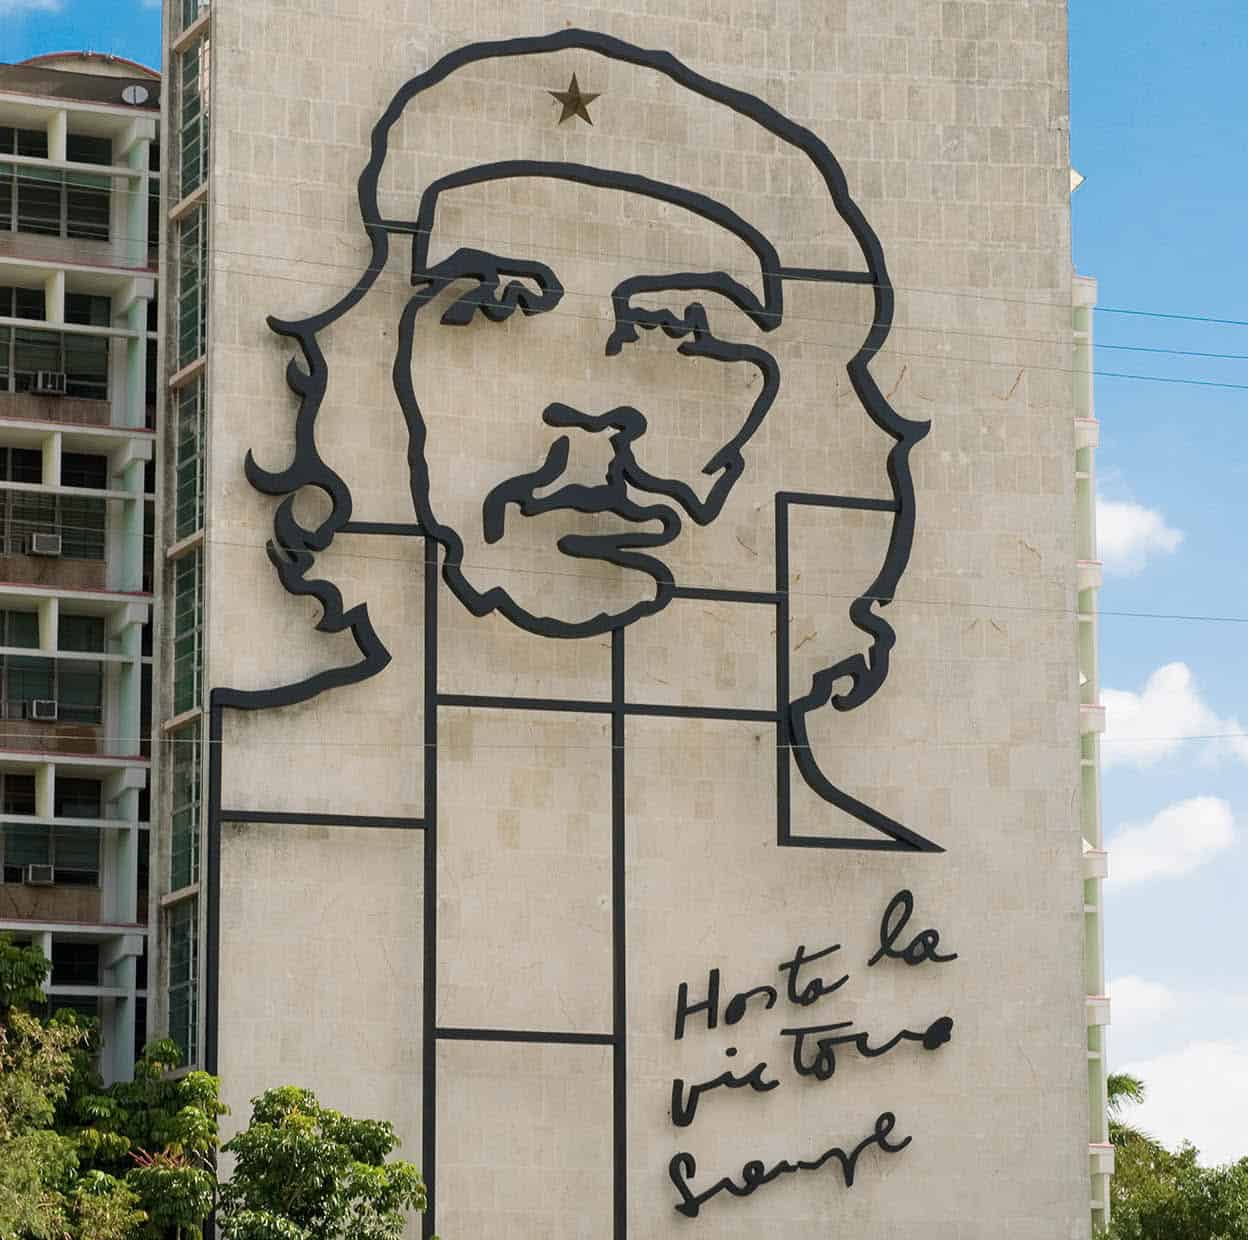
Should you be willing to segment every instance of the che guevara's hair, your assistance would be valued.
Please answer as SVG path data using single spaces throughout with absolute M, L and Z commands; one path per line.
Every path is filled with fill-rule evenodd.
M 813 787 L 822 779 L 806 744 L 805 715 L 829 702 L 838 710 L 852 709 L 870 697 L 885 679 L 895 634 L 876 609 L 889 603 L 909 560 L 914 528 L 914 491 L 909 465 L 909 451 L 928 431 L 929 423 L 902 418 L 893 410 L 869 373 L 869 363 L 886 341 L 892 324 L 894 299 L 880 242 L 851 197 L 841 165 L 818 137 L 757 98 L 697 74 L 667 52 L 642 49 L 605 34 L 571 29 L 544 36 L 476 44 L 451 53 L 401 87 L 372 131 L 370 157 L 358 181 L 358 201 L 372 256 L 353 289 L 327 310 L 302 320 L 267 319 L 272 332 L 297 343 L 302 359 L 288 362 L 286 381 L 298 398 L 291 465 L 280 471 L 265 470 L 248 452 L 244 471 L 253 488 L 281 498 L 267 551 L 287 592 L 315 598 L 323 609 L 317 630 L 332 633 L 350 630 L 362 657 L 358 663 L 324 672 L 276 691 L 217 690 L 213 699 L 224 704 L 248 709 L 303 701 L 332 686 L 360 681 L 384 669 L 391 658 L 372 626 L 365 603 L 345 610 L 340 590 L 332 582 L 310 576 L 315 558 L 351 520 L 352 500 L 346 483 L 319 454 L 315 433 L 316 420 L 327 389 L 329 369 L 318 335 L 360 303 L 387 265 L 391 232 L 411 234 L 413 227 L 382 218 L 377 191 L 393 128 L 413 99 L 460 69 L 486 59 L 578 49 L 652 69 L 682 87 L 745 116 L 809 157 L 827 188 L 834 206 L 863 251 L 865 271 L 844 273 L 764 265 L 764 274 L 781 279 L 854 281 L 872 287 L 875 314 L 862 346 L 847 366 L 850 382 L 869 419 L 894 441 L 887 455 L 887 472 L 893 495 L 893 526 L 884 563 L 874 582 L 850 606 L 851 621 L 870 638 L 870 650 L 844 658 L 814 676 L 808 693 L 790 705 L 790 723 L 797 762 Z M 315 527 L 303 526 L 294 514 L 295 493 L 307 486 L 321 491 L 329 499 L 330 511 Z M 849 688 L 836 695 L 835 685 L 848 679 Z

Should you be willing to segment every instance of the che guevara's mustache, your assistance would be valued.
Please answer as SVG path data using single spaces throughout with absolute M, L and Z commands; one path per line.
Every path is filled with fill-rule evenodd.
M 611 540 L 618 546 L 662 546 L 672 541 L 680 531 L 681 523 L 677 512 L 666 504 L 640 505 L 629 496 L 625 483 L 635 483 L 628 465 L 631 458 L 624 443 L 613 441 L 616 451 L 607 469 L 605 483 L 592 485 L 570 483 L 548 495 L 538 496 L 536 492 L 558 480 L 567 470 L 570 451 L 569 437 L 561 435 L 551 446 L 542 465 L 535 470 L 517 475 L 496 485 L 483 500 L 483 531 L 486 542 L 493 545 L 504 533 L 508 505 L 514 504 L 524 517 L 535 517 L 552 511 L 571 510 L 587 515 L 609 513 L 638 524 L 657 521 L 662 525 L 660 531 L 610 535 Z

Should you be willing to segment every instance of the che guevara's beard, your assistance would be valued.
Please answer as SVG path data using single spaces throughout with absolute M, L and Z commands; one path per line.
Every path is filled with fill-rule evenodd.
M 681 531 L 681 519 L 675 510 L 666 504 L 640 505 L 628 494 L 627 484 L 633 479 L 627 467 L 632 455 L 617 451 L 606 472 L 605 482 L 593 485 L 570 483 L 540 497 L 536 492 L 555 483 L 567 470 L 570 446 L 568 436 L 561 436 L 552 444 L 541 467 L 502 481 L 489 492 L 482 505 L 483 534 L 487 544 L 496 543 L 504 536 L 508 506 L 513 504 L 522 516 L 530 518 L 561 511 L 590 515 L 611 514 L 638 527 L 608 534 L 564 534 L 555 543 L 562 553 L 579 558 L 604 559 L 626 566 L 635 558 L 623 553 L 630 549 L 655 548 L 670 544 Z M 642 528 L 656 521 L 660 524 L 658 530 Z

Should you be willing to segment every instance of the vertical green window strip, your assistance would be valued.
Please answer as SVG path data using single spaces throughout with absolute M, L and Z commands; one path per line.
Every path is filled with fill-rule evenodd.
M 177 890 L 198 881 L 200 861 L 201 768 L 200 724 L 197 720 L 188 727 L 181 729 L 171 738 L 172 806 L 170 873 L 170 890 Z
M 203 526 L 204 460 L 204 388 L 202 374 L 177 392 L 175 530 L 175 539 L 182 540 Z
M 183 1063 L 192 1064 L 196 1061 L 198 1052 L 197 1027 L 198 991 L 198 900 L 191 898 L 173 905 L 168 912 L 168 1017 L 169 1035 L 183 1051 Z
M 204 210 L 200 207 L 183 219 L 179 231 L 178 264 L 178 332 L 177 349 L 178 367 L 186 366 L 203 354 L 205 348 L 207 303 L 207 236 Z
M 174 651 L 173 666 L 174 688 L 174 713 L 179 715 L 198 706 L 201 701 L 203 666 L 203 588 L 202 549 L 198 546 L 174 562 Z
M 206 90 L 208 86 L 209 46 L 207 38 L 202 38 L 180 56 L 179 109 L 178 117 L 179 129 L 180 167 L 179 197 L 184 198 L 196 190 L 206 178 L 208 150 L 208 120 Z

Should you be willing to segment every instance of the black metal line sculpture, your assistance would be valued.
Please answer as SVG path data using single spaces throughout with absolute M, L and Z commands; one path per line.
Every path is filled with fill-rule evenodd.
M 571 29 L 544 36 L 475 44 L 451 53 L 401 87 L 372 131 L 370 158 L 358 181 L 358 201 L 372 256 L 352 291 L 320 314 L 299 320 L 269 318 L 271 330 L 297 344 L 304 364 L 289 362 L 286 381 L 299 400 L 292 461 L 285 470 L 267 471 L 248 453 L 244 472 L 254 488 L 280 498 L 268 551 L 284 589 L 319 601 L 322 633 L 351 632 L 360 661 L 269 690 L 215 689 L 211 696 L 205 1059 L 209 1071 L 216 1068 L 221 823 L 266 818 L 262 811 L 232 812 L 221 804 L 222 710 L 265 710 L 289 706 L 378 674 L 391 660 L 363 604 L 346 610 L 338 587 L 312 575 L 316 558 L 340 533 L 405 535 L 425 537 L 425 805 L 422 819 L 361 819 L 357 825 L 419 829 L 425 844 L 424 938 L 423 1167 L 430 1191 L 424 1236 L 432 1235 L 435 1215 L 437 1042 L 441 1039 L 584 1043 L 610 1046 L 613 1060 L 615 1240 L 626 1235 L 625 725 L 630 714 L 762 721 L 776 728 L 777 842 L 785 846 L 939 853 L 939 846 L 842 790 L 827 777 L 810 747 L 807 719 L 817 709 L 853 710 L 884 684 L 896 635 L 879 610 L 890 602 L 908 562 L 914 535 L 915 500 L 908 456 L 930 427 L 895 413 L 868 370 L 891 330 L 894 302 L 882 246 L 849 192 L 843 171 L 823 140 L 752 95 L 699 75 L 665 51 L 643 49 L 604 34 Z M 432 264 L 428 252 L 439 198 L 445 191 L 523 176 L 638 194 L 683 209 L 731 233 L 757 258 L 761 295 L 721 270 L 631 277 L 614 288 L 606 357 L 617 357 L 647 331 L 679 340 L 679 355 L 752 365 L 763 381 L 740 425 L 702 467 L 713 482 L 704 498 L 683 480 L 658 476 L 640 464 L 633 447 L 646 430 L 645 416 L 630 405 L 591 415 L 555 402 L 542 418 L 555 431 L 573 428 L 607 434 L 613 454 L 602 483 L 557 485 L 567 466 L 568 436 L 555 437 L 540 467 L 497 484 L 483 499 L 481 522 L 487 544 L 502 538 L 508 523 L 558 511 L 610 515 L 638 527 L 621 534 L 564 534 L 556 543 L 562 554 L 641 572 L 654 581 L 654 597 L 578 621 L 537 614 L 499 585 L 482 590 L 465 575 L 463 537 L 440 515 L 431 494 L 425 420 L 412 381 L 412 341 L 418 318 L 453 285 L 468 279 L 473 286 L 442 310 L 441 324 L 466 329 L 479 315 L 492 324 L 553 311 L 565 292 L 551 267 L 465 247 Z M 612 718 L 612 1029 L 608 1032 L 439 1028 L 437 1016 L 437 757 L 439 712 L 464 706 L 602 712 Z M 746 118 L 810 161 L 864 257 L 862 270 L 837 271 L 785 265 L 772 242 L 731 208 L 689 188 L 587 164 L 518 159 L 482 164 L 438 178 L 423 188 L 414 220 L 383 217 L 378 190 L 393 131 L 409 105 L 455 72 L 499 59 L 577 50 L 651 70 L 683 89 Z M 774 592 L 682 586 L 657 552 L 680 534 L 682 515 L 703 526 L 717 519 L 746 468 L 746 448 L 773 406 L 780 384 L 780 364 L 765 348 L 716 338 L 700 301 L 692 300 L 682 313 L 637 307 L 636 296 L 659 291 L 718 294 L 766 334 L 783 322 L 786 280 L 869 285 L 875 309 L 863 342 L 847 366 L 850 383 L 869 420 L 893 441 L 886 458 L 891 499 L 781 492 L 775 496 L 776 576 Z M 319 452 L 314 431 L 330 373 L 318 336 L 361 302 L 387 265 L 392 237 L 410 239 L 412 292 L 399 323 L 392 382 L 410 436 L 408 458 L 415 524 L 353 522 L 350 489 Z M 624 672 L 625 630 L 680 598 L 714 599 L 776 608 L 776 704 L 773 710 L 651 705 L 627 701 Z M 886 557 L 874 581 L 850 606 L 850 618 L 871 646 L 818 672 L 803 695 L 790 691 L 789 510 L 796 506 L 873 510 L 892 514 Z M 496 612 L 527 632 L 562 640 L 611 634 L 612 674 L 609 699 L 577 702 L 443 693 L 438 682 L 438 578 L 475 617 Z M 893 1116 L 886 1114 L 850 1154 L 832 1149 L 813 1161 L 748 1172 L 744 1188 L 723 1180 L 695 1198 L 682 1183 L 694 1170 L 692 1158 L 672 1171 L 689 1213 L 721 1189 L 741 1197 L 780 1174 L 838 1159 L 849 1186 L 855 1160 L 872 1143 L 890 1154 L 905 1146 L 889 1144 Z M 876 836 L 795 835 L 790 828 L 790 757 L 817 797 L 876 831 Z M 298 523 L 293 496 L 307 486 L 328 498 L 330 513 L 311 529 Z M 286 812 L 265 819 L 351 825 L 352 815 L 297 815 Z

